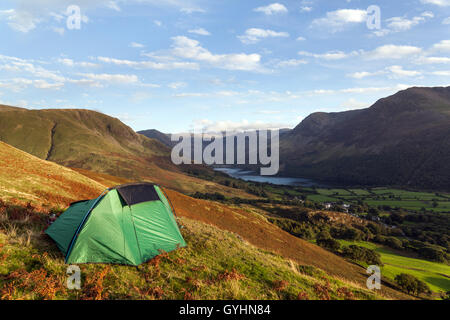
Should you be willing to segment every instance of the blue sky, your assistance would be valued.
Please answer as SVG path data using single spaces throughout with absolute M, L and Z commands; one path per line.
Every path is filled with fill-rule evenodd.
M 450 86 L 450 0 L 374 1 L 342 0 L 253 1 L 153 0 L 47 0 L 19 1 L 3 0 L 0 5 L 0 35 L 3 44 L 0 48 L 0 103 L 32 108 L 86 108 L 100 111 L 119 118 L 136 130 L 155 128 L 164 132 L 177 132 L 195 129 L 215 130 L 292 127 L 314 111 L 332 112 L 368 107 L 378 99 L 411 86 Z M 80 29 L 68 28 L 67 21 L 74 12 L 66 9 L 72 5 L 79 6 L 81 15 Z M 372 5 L 380 8 L 381 18 L 379 28 L 368 27 L 367 20 L 374 15 L 366 10 Z

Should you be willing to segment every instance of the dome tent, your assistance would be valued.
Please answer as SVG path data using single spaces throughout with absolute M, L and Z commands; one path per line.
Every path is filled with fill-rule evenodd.
M 65 256 L 65 262 L 69 264 L 86 263 L 113 263 L 131 265 L 138 265 L 163 252 L 169 252 L 178 248 L 187 246 L 179 230 L 169 201 L 160 187 L 149 183 L 134 183 L 107 189 L 96 199 L 75 202 L 45 231 L 56 243 Z

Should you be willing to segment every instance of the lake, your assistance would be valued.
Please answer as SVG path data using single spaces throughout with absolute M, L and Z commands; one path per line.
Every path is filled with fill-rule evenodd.
M 247 181 L 257 182 L 262 183 L 271 183 L 276 185 L 295 186 L 302 186 L 306 187 L 317 186 L 322 186 L 324 185 L 313 180 L 304 178 L 283 177 L 273 176 L 264 176 L 256 175 L 255 172 L 251 171 L 233 168 L 214 168 L 215 171 L 221 172 L 226 174 L 233 178 L 240 179 Z

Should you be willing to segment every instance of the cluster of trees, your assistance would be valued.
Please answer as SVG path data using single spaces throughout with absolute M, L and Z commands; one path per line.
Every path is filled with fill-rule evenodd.
M 395 277 L 395 280 L 397 284 L 401 289 L 409 294 L 414 294 L 418 296 L 423 293 L 427 294 L 431 294 L 431 290 L 430 289 L 426 283 L 409 274 L 401 273 Z
M 340 242 L 332 238 L 320 238 L 316 240 L 316 244 L 330 251 L 338 253 L 341 247 Z
M 380 266 L 382 265 L 381 258 L 380 254 L 375 251 L 374 250 L 359 246 L 353 245 L 349 245 L 351 246 L 347 246 L 342 249 L 342 255 L 345 257 L 355 261 L 359 261 L 364 262 L 370 265 L 376 265 Z

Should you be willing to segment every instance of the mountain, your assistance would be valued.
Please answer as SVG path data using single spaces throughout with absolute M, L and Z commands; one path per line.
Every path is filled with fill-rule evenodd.
M 160 142 L 166 146 L 170 148 L 174 146 L 177 143 L 171 141 L 170 134 L 166 134 L 159 131 L 155 129 L 151 129 L 147 130 L 139 131 L 137 133 L 141 134 L 149 138 L 158 140 Z
M 159 141 L 138 134 L 119 120 L 104 114 L 90 110 L 64 109 L 31 110 L 6 106 L 0 106 L 0 140 L 17 148 L 44 160 L 49 160 L 68 167 L 84 169 L 135 181 L 148 180 L 166 186 L 185 193 L 202 192 L 219 192 L 232 196 L 237 196 L 241 191 L 186 175 L 182 167 L 175 166 L 170 159 L 170 149 Z M 202 169 L 212 171 L 206 167 Z
M 378 101 L 370 108 L 336 113 L 313 113 L 295 128 L 283 136 L 280 142 L 281 175 L 313 178 L 342 184 L 365 185 L 394 185 L 435 189 L 450 190 L 450 87 L 422 88 L 414 87 Z

